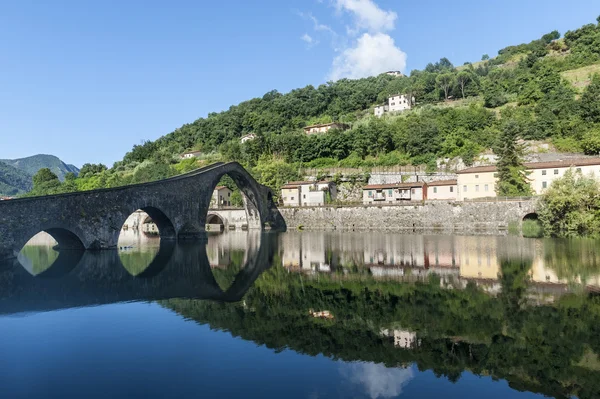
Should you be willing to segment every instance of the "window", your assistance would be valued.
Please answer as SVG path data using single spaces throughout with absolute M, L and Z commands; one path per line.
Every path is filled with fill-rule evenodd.
M 479 185 L 475 185 L 475 191 L 478 192 L 479 192 Z
M 581 172 L 582 171 L 581 168 L 576 168 L 576 172 Z
M 283 198 L 284 201 L 287 201 L 287 197 L 285 195 Z
M 542 183 L 542 188 L 545 188 L 543 189 L 547 188 L 547 182 L 545 181 L 543 182 Z
M 369 190 L 368 193 L 368 197 L 372 197 L 372 191 Z
M 229 193 L 228 191 L 228 197 L 232 196 L 231 195 L 230 191 Z
M 484 187 L 484 191 L 487 192 L 489 191 L 489 187 L 488 184 L 485 184 Z
M 558 175 L 559 174 L 559 170 L 558 169 L 554 169 L 554 175 Z
M 304 193 L 303 198 L 304 199 L 306 199 L 306 195 Z
M 433 189 L 433 193 L 437 193 L 437 187 L 434 187 Z
M 396 104 L 392 102 L 390 105 L 393 106 Z
M 546 170 L 542 170 L 542 175 L 546 175 L 547 173 L 547 171 Z
M 467 192 L 467 187 L 465 184 L 463 187 L 463 192 Z
M 451 186 L 450 187 L 450 192 L 453 193 L 453 188 L 455 187 Z
M 479 178 L 479 175 L 475 175 L 475 178 Z
M 388 195 L 391 196 L 393 195 L 393 190 L 391 189 L 389 190 L 388 191 Z
M 291 197 L 290 200 L 293 201 L 294 199 L 294 197 Z
M 494 178 L 498 178 L 498 173 L 494 173 L 493 176 Z
M 412 189 L 411 192 L 413 194 L 415 194 L 415 189 Z

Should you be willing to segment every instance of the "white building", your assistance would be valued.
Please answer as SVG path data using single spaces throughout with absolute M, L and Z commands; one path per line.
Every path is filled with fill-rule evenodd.
M 427 199 L 427 184 L 423 182 L 415 182 L 411 183 L 396 183 L 388 184 L 368 185 L 363 187 L 363 204 L 384 203 L 395 203 L 399 201 L 419 201 Z
M 414 102 L 414 97 L 410 98 L 404 94 L 397 94 L 389 97 L 386 104 L 379 105 L 374 108 L 374 116 L 380 117 L 387 112 L 400 112 L 411 109 Z
M 335 200 L 337 196 L 337 191 L 335 183 L 328 181 L 321 181 L 317 182 L 311 181 L 298 181 L 294 182 L 289 182 L 281 188 L 281 198 L 284 206 L 322 206 L 326 204 L 328 199 Z
M 250 133 L 241 137 L 240 141 L 242 144 L 248 141 L 252 140 L 256 138 L 256 134 L 252 133 Z
M 399 77 L 403 77 L 405 75 L 402 72 L 398 71 L 389 71 L 384 73 L 389 76 Z
M 231 194 L 234 192 L 225 186 L 217 186 L 213 192 L 212 198 L 210 204 L 211 208 L 220 208 L 226 206 L 231 206 Z
M 342 123 L 332 122 L 334 123 L 329 123 L 312 125 L 304 127 L 304 132 L 308 135 L 316 134 L 321 133 L 325 133 L 334 128 L 341 130 L 345 130 L 349 128 L 349 125 Z
M 188 159 L 200 157 L 202 153 L 199 151 L 189 151 L 180 155 L 180 158 L 183 159 Z
M 443 180 L 439 181 L 427 182 L 427 200 L 456 200 L 458 195 L 457 184 L 457 180 Z

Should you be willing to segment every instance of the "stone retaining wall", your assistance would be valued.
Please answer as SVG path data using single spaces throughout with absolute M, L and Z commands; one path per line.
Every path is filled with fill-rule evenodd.
M 286 222 L 288 230 L 294 229 L 319 230 L 341 229 L 346 230 L 396 230 L 415 231 L 432 230 L 460 232 L 495 232 L 506 231 L 510 222 L 521 222 L 524 216 L 531 213 L 535 213 L 535 200 L 520 200 L 522 201 L 476 202 L 457 202 L 435 201 L 415 202 L 405 203 L 398 205 L 326 207 L 280 208 L 280 211 Z

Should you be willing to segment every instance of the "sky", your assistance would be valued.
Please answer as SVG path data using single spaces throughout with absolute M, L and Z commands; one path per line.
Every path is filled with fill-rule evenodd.
M 156 1 L 152 0 L 55 1 L 7 0 L 0 3 L 0 159 L 24 157 L 40 153 L 56 155 L 66 162 L 80 166 L 85 163 L 104 163 L 111 166 L 136 144 L 148 139 L 155 139 L 199 118 L 275 89 L 283 93 L 309 84 L 316 85 L 346 77 L 359 78 L 397 69 L 406 73 L 447 56 L 455 65 L 478 60 L 486 53 L 493 57 L 503 47 L 531 41 L 555 29 L 562 33 L 594 21 L 600 13 L 600 0 L 455 0 L 450 3 L 444 0 L 265 0 L 261 1 L 233 0 L 218 2 L 191 0 Z

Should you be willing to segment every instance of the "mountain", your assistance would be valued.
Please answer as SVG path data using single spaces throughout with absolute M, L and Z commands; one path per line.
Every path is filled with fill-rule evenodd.
M 0 162 L 0 196 L 12 196 L 22 194 L 28 191 L 32 188 L 32 178 L 29 174 L 10 165 Z
M 62 182 L 66 174 L 73 171 L 76 175 L 80 172 L 78 168 L 70 164 L 66 164 L 57 157 L 52 155 L 40 154 L 24 158 L 11 160 L 0 160 L 3 163 L 18 169 L 29 175 L 30 177 L 36 174 L 41 168 L 48 168 L 59 177 Z
M 59 177 L 60 181 L 64 180 L 66 174 L 73 171 L 76 175 L 80 172 L 78 168 L 70 164 L 66 164 L 57 157 L 50 155 L 40 154 L 24 158 L 11 160 L 0 160 L 0 196 L 13 196 L 25 193 L 32 189 L 32 178 L 41 168 L 48 168 Z

